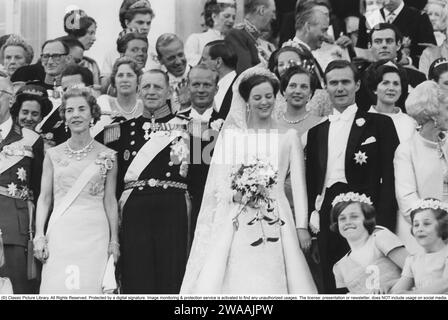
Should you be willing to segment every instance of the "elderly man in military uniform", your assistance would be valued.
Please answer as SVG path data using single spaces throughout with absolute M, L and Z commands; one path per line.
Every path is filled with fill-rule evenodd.
M 187 193 L 187 179 L 189 150 L 188 141 L 182 138 L 184 131 L 175 129 L 185 125 L 187 121 L 174 116 L 166 102 L 171 96 L 168 77 L 162 70 L 150 70 L 142 75 L 139 89 L 139 93 L 144 105 L 143 115 L 138 118 L 129 120 L 121 124 L 113 124 L 105 129 L 104 140 L 107 145 L 117 151 L 119 169 L 118 180 L 119 203 L 121 210 L 121 281 L 124 294 L 166 294 L 179 292 L 185 269 L 188 255 L 189 197 Z
M 36 132 L 20 127 L 11 116 L 9 110 L 12 103 L 13 87 L 9 80 L 2 78 L 0 82 L 0 228 L 3 234 L 5 260 L 5 264 L 0 270 L 0 277 L 9 277 L 12 283 L 14 294 L 30 294 L 35 293 L 35 282 L 28 280 L 27 272 L 27 244 L 32 226 L 32 219 L 34 208 L 33 199 L 37 199 L 39 191 L 43 157 L 43 140 Z

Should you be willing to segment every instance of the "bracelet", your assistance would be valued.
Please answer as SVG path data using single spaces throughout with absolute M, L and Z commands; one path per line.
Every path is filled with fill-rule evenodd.
M 120 244 L 118 242 L 114 241 L 110 241 L 109 244 L 110 245 L 114 245 L 118 247 L 120 247 Z

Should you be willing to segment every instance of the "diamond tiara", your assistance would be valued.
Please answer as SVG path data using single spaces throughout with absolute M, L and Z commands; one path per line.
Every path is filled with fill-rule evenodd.
M 33 89 L 27 89 L 21 92 L 22 94 L 35 95 L 41 97 L 43 96 L 43 93 L 40 91 Z

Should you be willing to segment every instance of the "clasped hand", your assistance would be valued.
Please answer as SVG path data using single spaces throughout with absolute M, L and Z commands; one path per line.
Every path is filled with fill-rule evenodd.
M 49 252 L 47 242 L 47 240 L 45 236 L 38 236 L 33 239 L 34 251 L 34 257 L 39 260 L 43 263 L 45 263 L 49 256 Z

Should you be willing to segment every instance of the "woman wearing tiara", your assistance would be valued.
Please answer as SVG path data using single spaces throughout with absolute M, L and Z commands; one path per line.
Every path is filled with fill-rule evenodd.
M 421 248 L 411 234 L 411 222 L 410 215 L 413 207 L 422 199 L 429 197 L 440 199 L 444 202 L 448 202 L 448 146 L 446 142 L 446 132 L 448 128 L 448 92 L 441 89 L 439 85 L 432 81 L 425 81 L 416 87 L 410 94 L 406 102 L 406 109 L 408 114 L 415 119 L 420 127 L 419 131 L 413 137 L 399 145 L 395 153 L 394 163 L 395 175 L 395 189 L 400 212 L 400 216 L 397 223 L 397 234 L 403 241 L 412 254 L 420 252 Z
M 68 90 L 63 96 L 61 108 L 61 115 L 72 134 L 71 138 L 64 143 L 48 150 L 44 161 L 41 190 L 37 205 L 36 235 L 34 239 L 35 257 L 43 262 L 42 277 L 40 293 L 75 294 L 102 294 L 102 282 L 109 254 L 113 256 L 116 263 L 119 254 L 118 233 L 118 219 L 117 202 L 115 196 L 117 167 L 115 163 L 115 152 L 94 140 L 90 134 L 90 127 L 99 119 L 100 109 L 89 89 L 73 89 Z M 44 229 L 52 203 L 53 208 L 45 235 Z
M 235 0 L 208 0 L 205 4 L 203 13 L 205 26 L 207 27 L 207 31 L 200 33 L 192 33 L 187 39 L 185 43 L 185 54 L 189 65 L 193 66 L 198 64 L 201 58 L 203 50 L 206 44 L 215 40 L 222 40 L 226 34 L 234 25 L 236 13 L 236 7 Z
M 244 72 L 234 86 L 234 101 L 216 145 L 206 185 L 191 252 L 180 293 L 243 294 L 309 294 L 318 293 L 302 250 L 309 250 L 311 240 L 308 229 L 307 205 L 303 153 L 297 134 L 294 130 L 279 132 L 276 120 L 271 116 L 279 86 L 275 75 L 264 69 L 255 67 Z M 251 196 L 250 192 L 241 192 L 241 187 L 249 185 L 254 177 L 268 177 L 265 181 L 270 181 L 269 186 L 263 189 L 266 193 L 265 202 Z M 294 199 L 294 213 L 292 212 L 284 191 L 284 183 L 288 172 L 290 175 Z M 260 190 L 259 186 L 251 185 L 251 191 Z M 252 176 L 245 176 L 246 172 L 252 172 Z

